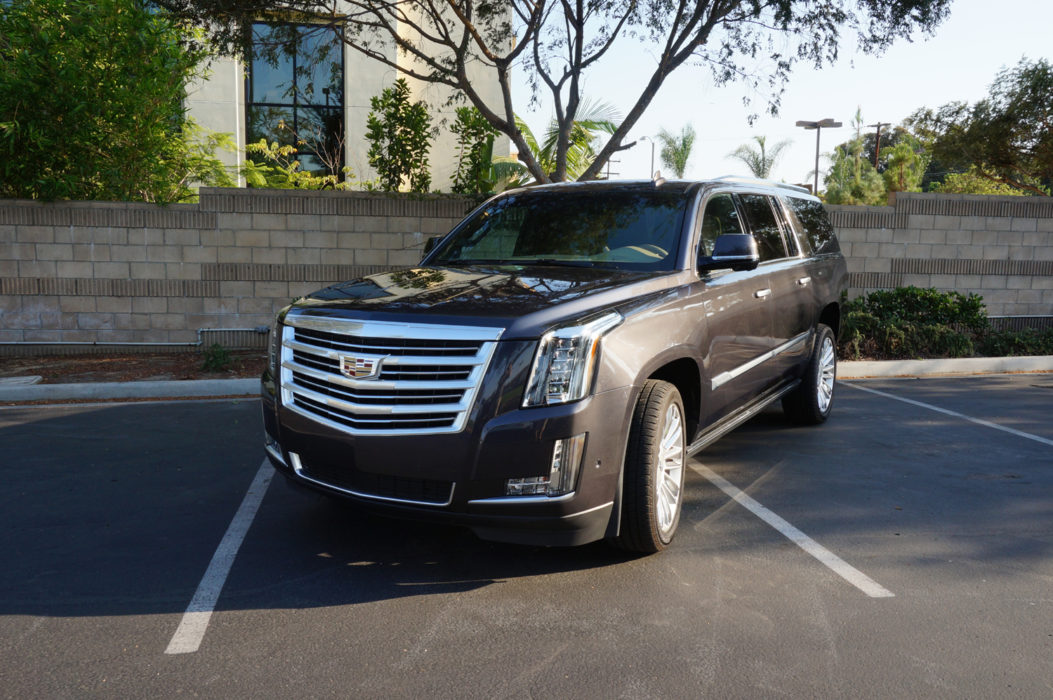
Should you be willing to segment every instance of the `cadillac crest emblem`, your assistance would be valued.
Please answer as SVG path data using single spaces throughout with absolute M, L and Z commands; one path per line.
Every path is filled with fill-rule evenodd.
M 341 356 L 340 361 L 340 370 L 343 375 L 351 378 L 362 379 L 376 379 L 379 375 L 384 357 L 365 357 Z

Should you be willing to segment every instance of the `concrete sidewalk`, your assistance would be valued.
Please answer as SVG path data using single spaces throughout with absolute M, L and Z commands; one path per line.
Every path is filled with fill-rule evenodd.
M 260 380 L 256 378 L 240 379 L 118 382 L 101 383 L 47 384 L 0 386 L 0 403 L 19 402 L 74 400 L 163 399 L 207 398 L 225 396 L 258 396 L 260 389 Z
M 0 385 L 0 403 L 21 403 L 39 401 L 137 399 L 177 399 L 240 396 L 252 397 L 259 395 L 259 378 L 240 379 L 165 381 L 142 381 L 138 382 L 14 385 Z M 842 380 L 876 378 L 913 377 L 943 377 L 993 374 L 1053 372 L 1053 355 L 1027 357 L 977 358 L 924 360 L 842 362 L 838 363 L 838 378 Z

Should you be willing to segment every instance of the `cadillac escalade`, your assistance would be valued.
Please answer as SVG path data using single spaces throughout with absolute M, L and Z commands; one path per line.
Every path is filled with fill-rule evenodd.
M 703 182 L 608 182 L 561 184 L 513 190 L 487 200 L 429 249 L 419 266 L 328 286 L 281 310 L 272 329 L 268 368 L 262 379 L 265 448 L 271 462 L 290 482 L 392 515 L 464 524 L 484 539 L 547 545 L 576 545 L 603 539 L 634 552 L 658 552 L 672 541 L 680 519 L 687 459 L 778 399 L 789 419 L 802 424 L 822 424 L 831 412 L 836 372 L 835 344 L 847 269 L 822 203 L 800 188 L 730 178 Z

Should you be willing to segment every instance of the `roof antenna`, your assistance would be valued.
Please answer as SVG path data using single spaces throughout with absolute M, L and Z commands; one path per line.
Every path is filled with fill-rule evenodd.
M 664 184 L 666 181 L 662 176 L 660 170 L 656 170 L 653 175 L 652 181 L 655 187 L 658 187 Z

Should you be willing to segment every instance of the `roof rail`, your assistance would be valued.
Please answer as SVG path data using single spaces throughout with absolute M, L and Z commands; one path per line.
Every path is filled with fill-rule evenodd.
M 812 194 L 807 188 L 797 185 L 769 180 L 733 175 L 726 175 L 714 179 L 715 180 L 742 184 L 761 185 L 797 191 L 808 194 Z

